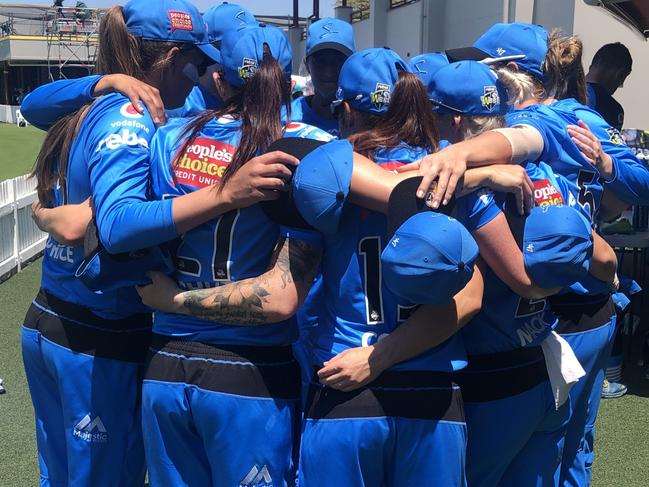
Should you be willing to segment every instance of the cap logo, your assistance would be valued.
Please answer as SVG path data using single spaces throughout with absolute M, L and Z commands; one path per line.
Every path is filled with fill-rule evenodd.
M 503 55 L 506 51 L 506 50 L 500 47 L 496 49 L 496 53 L 500 56 L 504 56 Z
M 338 87 L 338 88 L 336 92 L 336 99 L 341 101 L 343 100 L 344 92 L 342 87 Z
M 334 30 L 334 26 L 333 23 L 329 22 L 323 26 L 323 30 L 326 31 L 320 35 L 321 39 L 332 36 L 333 35 L 338 33 L 338 31 Z
M 426 61 L 422 59 L 422 60 L 417 61 L 414 66 L 414 67 L 418 73 L 428 74 L 427 73 L 427 71 L 421 67 L 422 65 L 426 64 Z
M 246 80 L 250 79 L 255 73 L 257 71 L 258 65 L 256 60 L 251 58 L 243 58 L 242 65 L 238 69 L 238 74 L 241 79 Z
M 246 23 L 245 19 L 246 13 L 244 10 L 240 10 L 235 16 L 235 19 L 240 20 L 238 21 L 242 24 L 244 24 Z
M 191 16 L 189 13 L 180 11 L 168 11 L 168 15 L 170 19 L 172 32 L 178 30 L 193 31 L 193 24 Z
M 496 86 L 484 86 L 484 94 L 480 98 L 482 106 L 486 108 L 488 111 L 492 111 L 496 106 L 500 104 L 500 100 L 498 92 Z
M 378 110 L 388 105 L 390 101 L 390 97 L 391 93 L 389 84 L 381 83 L 376 83 L 375 91 L 370 94 L 370 100 Z

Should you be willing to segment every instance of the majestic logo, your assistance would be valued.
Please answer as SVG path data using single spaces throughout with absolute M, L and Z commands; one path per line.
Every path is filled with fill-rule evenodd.
M 219 182 L 232 159 L 236 148 L 227 144 L 205 137 L 198 137 L 194 141 L 183 153 L 179 152 L 177 155 L 178 163 L 173 167 L 175 176 L 177 182 L 197 188 L 205 187 Z
M 496 53 L 500 56 L 503 56 L 506 51 L 506 50 L 500 47 L 496 49 Z
M 389 104 L 391 95 L 390 85 L 383 83 L 376 83 L 375 91 L 370 94 L 370 101 L 374 104 L 376 108 L 380 109 Z
M 536 205 L 542 207 L 553 205 L 564 205 L 564 198 L 560 191 L 552 184 L 548 178 L 534 181 L 534 196 Z
M 193 24 L 192 19 L 190 14 L 185 12 L 179 11 L 168 11 L 168 15 L 171 23 L 171 28 L 172 32 L 178 30 L 193 31 Z
M 258 68 L 257 60 L 250 58 L 243 58 L 242 65 L 238 69 L 238 73 L 240 78 L 244 80 L 248 80 L 254 75 Z
M 320 35 L 320 38 L 326 38 L 338 33 L 338 31 L 334 30 L 334 26 L 333 23 L 329 22 L 323 26 L 323 30 L 325 30 L 325 32 Z
M 98 152 L 105 148 L 113 150 L 125 145 L 134 147 L 139 146 L 147 149 L 149 148 L 147 140 L 141 137 L 139 137 L 137 133 L 131 132 L 128 128 L 124 128 L 120 132 L 110 135 L 101 141 L 99 143 L 96 150 Z
M 484 94 L 480 98 L 482 106 L 486 108 L 488 111 L 492 111 L 496 106 L 500 104 L 500 100 L 498 92 L 496 86 L 484 86 Z
M 609 136 L 609 140 L 613 143 L 617 145 L 625 145 L 625 142 L 620 131 L 613 127 L 607 127 L 606 131 Z
M 125 117 L 127 118 L 138 119 L 143 117 L 143 115 L 138 112 L 133 105 L 129 102 L 124 105 L 120 108 L 120 114 Z
M 107 430 L 99 416 L 96 416 L 94 420 L 90 418 L 92 417 L 88 414 L 76 424 L 72 432 L 73 436 L 87 442 L 100 443 L 106 443 L 108 440 Z
M 258 465 L 254 465 L 250 470 L 244 479 L 240 481 L 239 487 L 273 487 L 273 481 L 269 472 L 267 466 L 259 467 Z

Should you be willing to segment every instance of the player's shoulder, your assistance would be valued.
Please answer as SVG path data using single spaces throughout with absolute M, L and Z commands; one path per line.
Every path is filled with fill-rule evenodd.
M 388 148 L 379 148 L 374 151 L 374 161 L 380 164 L 387 162 L 394 162 L 404 164 L 410 163 L 421 159 L 431 152 L 429 149 L 422 147 L 414 147 L 404 143 L 402 143 L 394 147 Z
M 291 120 L 297 122 L 301 122 L 304 116 L 304 113 L 309 107 L 305 96 L 301 96 L 293 100 L 291 104 Z
M 100 136 L 104 134 L 114 134 L 126 139 L 136 136 L 140 139 L 150 141 L 157 128 L 145 107 L 144 113 L 139 113 L 127 98 L 120 94 L 114 93 L 102 97 L 95 101 L 88 112 L 84 125 L 88 130 Z
M 285 125 L 284 137 L 292 137 L 305 138 L 328 142 L 336 138 L 324 130 L 314 126 L 300 122 L 291 122 Z

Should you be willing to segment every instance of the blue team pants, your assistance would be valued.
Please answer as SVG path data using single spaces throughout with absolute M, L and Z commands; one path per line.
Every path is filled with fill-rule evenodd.
M 140 415 L 140 393 L 143 365 L 125 359 L 137 360 L 137 356 L 125 356 L 117 351 L 116 358 L 105 358 L 110 354 L 106 343 L 113 341 L 117 348 L 121 338 L 116 338 L 112 332 L 100 332 L 76 321 L 72 323 L 36 301 L 28 313 L 22 333 L 22 350 L 27 379 L 34 407 L 41 486 L 116 487 L 142 486 L 144 482 L 145 468 Z M 116 333 L 136 342 L 150 336 L 150 316 L 148 316 L 149 326 L 144 330 L 131 333 Z M 91 326 L 99 326 L 102 320 L 96 320 Z M 91 343 L 104 342 L 99 347 Z M 141 349 L 146 352 L 146 344 Z
M 147 368 L 143 388 L 143 428 L 149 477 L 152 487 L 180 486 L 267 487 L 293 486 L 295 482 L 295 462 L 293 458 L 299 431 L 300 372 L 289 347 L 217 347 L 201 343 L 173 341 L 156 336 L 150 362 Z
M 300 474 L 299 485 L 305 487 L 403 487 L 426 485 L 444 487 L 466 486 L 464 471 L 466 431 L 459 388 L 448 379 L 428 380 L 436 373 L 424 374 L 418 379 L 420 372 L 385 373 L 369 386 L 347 394 L 313 383 L 310 389 L 305 416 L 300 454 Z
M 566 435 L 562 464 L 561 483 L 564 487 L 585 487 L 590 485 L 594 455 L 594 439 L 596 418 L 601 398 L 602 388 L 606 368 L 615 336 L 616 320 L 614 316 L 607 323 L 591 330 L 575 333 L 569 333 L 561 335 L 571 346 L 586 374 L 573 388 L 570 393 L 570 400 L 572 405 L 573 413 Z
M 556 409 L 543 358 L 539 346 L 510 353 L 469 357 L 469 366 L 459 379 L 465 399 L 465 410 L 468 436 L 467 455 L 467 479 L 469 487 L 493 487 L 497 486 L 526 487 L 548 487 L 558 485 L 564 436 L 570 415 L 570 405 L 568 401 Z M 519 362 L 518 366 L 503 359 L 503 354 Z M 484 367 L 472 367 L 478 360 Z M 498 370 L 499 363 L 505 367 Z

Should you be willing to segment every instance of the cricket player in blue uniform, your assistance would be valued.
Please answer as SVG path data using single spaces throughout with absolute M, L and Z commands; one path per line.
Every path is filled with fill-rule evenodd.
M 150 339 L 150 316 L 132 287 L 96 295 L 75 278 L 76 269 L 83 258 L 83 247 L 62 245 L 50 237 L 47 244 L 43 264 L 42 287 L 27 314 L 23 330 L 23 357 L 35 411 L 41 485 L 142 485 L 144 481 L 144 457 L 139 412 L 142 365 Z M 148 148 L 156 126 L 149 115 L 136 113 L 126 97 L 110 94 L 93 105 L 59 121 L 51 130 L 39 155 L 35 171 L 38 181 L 39 200 L 48 207 L 80 202 L 95 196 L 99 218 L 116 218 L 100 213 L 107 200 L 119 198 L 124 188 L 121 177 L 143 170 L 138 162 L 148 158 Z M 97 64 L 110 73 L 125 69 L 137 61 L 144 74 L 159 80 L 158 88 L 169 107 L 180 105 L 193 82 L 182 73 L 201 63 L 205 54 L 217 56 L 206 40 L 206 34 L 198 11 L 186 1 L 160 2 L 154 10 L 139 0 L 134 0 L 121 7 L 115 7 L 108 12 L 100 29 L 101 47 Z M 141 59 L 118 59 L 113 54 L 117 48 L 113 35 L 146 46 L 150 55 Z M 165 212 L 163 207 L 146 207 L 140 214 L 143 220 L 147 214 Z M 164 58 L 170 60 L 163 77 L 154 66 Z M 144 196 L 146 188 L 138 187 Z
M 354 36 L 352 26 L 343 20 L 328 17 L 319 20 L 310 25 L 307 32 L 305 63 L 313 84 L 314 94 L 309 96 L 302 96 L 293 101 L 291 108 L 291 120 L 317 126 L 333 135 L 338 135 L 338 123 L 331 112 L 330 106 L 335 98 L 340 71 L 344 62 L 355 50 Z

